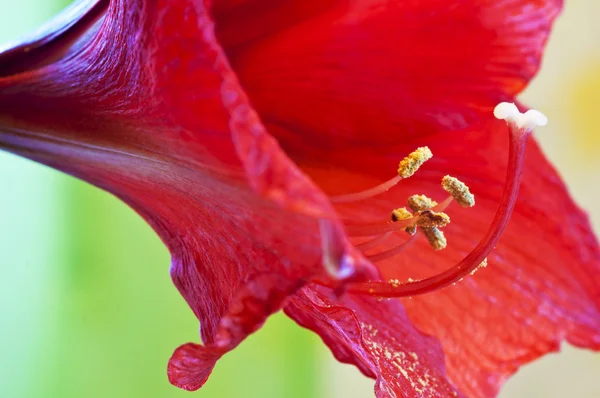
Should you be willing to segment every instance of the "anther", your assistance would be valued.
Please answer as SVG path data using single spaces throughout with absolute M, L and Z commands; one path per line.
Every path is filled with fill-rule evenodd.
M 431 247 L 436 251 L 445 249 L 447 245 L 447 241 L 442 231 L 435 227 L 430 228 L 422 228 L 423 233 L 427 239 Z
M 402 160 L 399 164 L 398 171 L 398 175 L 403 178 L 408 178 L 412 176 L 426 161 L 432 158 L 432 153 L 428 147 L 419 147 Z
M 408 207 L 415 212 L 419 212 L 421 215 L 415 223 L 405 228 L 406 232 L 412 235 L 416 232 L 416 227 L 418 225 L 428 241 L 431 247 L 435 250 L 440 250 L 445 249 L 447 245 L 447 241 L 442 231 L 440 231 L 438 227 L 445 226 L 450 220 L 448 216 L 444 213 L 438 213 L 428 210 L 438 205 L 437 202 L 424 195 L 414 195 L 408 198 Z M 432 222 L 432 218 L 437 218 L 439 224 Z M 421 216 L 425 215 L 422 220 L 421 221 Z
M 437 227 L 443 227 L 450 223 L 450 217 L 442 212 L 436 212 L 429 210 L 423 210 L 419 215 L 415 223 L 419 227 L 425 229 Z
M 399 208 L 392 211 L 391 218 L 393 222 L 398 222 L 396 221 L 411 219 L 413 216 L 413 214 L 409 212 L 406 208 L 402 207 L 403 208 Z
M 392 211 L 392 221 L 397 222 L 401 220 L 409 220 L 414 218 L 414 222 L 403 229 L 411 235 L 413 235 L 416 231 L 418 226 L 423 229 L 427 229 L 435 227 L 444 227 L 450 223 L 450 217 L 445 213 L 432 211 L 428 209 L 418 212 L 414 215 L 404 207 Z M 428 198 L 429 200 L 427 204 L 432 205 L 435 203 Z M 425 206 L 422 201 L 421 205 Z
M 437 205 L 437 202 L 424 195 L 414 195 L 408 198 L 408 205 L 412 211 L 417 212 L 424 211 L 422 210 L 427 210 Z
M 456 178 L 446 175 L 442 180 L 442 185 L 443 189 L 449 193 L 454 199 L 458 203 L 463 207 L 471 207 L 475 205 L 475 200 L 474 195 L 470 193 L 469 188 L 462 182 Z

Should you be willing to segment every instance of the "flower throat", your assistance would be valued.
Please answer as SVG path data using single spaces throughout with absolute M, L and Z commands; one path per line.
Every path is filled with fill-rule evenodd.
M 506 121 L 509 138 L 509 156 L 506 178 L 503 193 L 497 211 L 489 228 L 475 248 L 465 257 L 457 263 L 441 273 L 419 280 L 410 280 L 402 283 L 396 279 L 385 281 L 349 282 L 342 284 L 342 291 L 381 297 L 404 297 L 428 293 L 445 287 L 459 281 L 466 276 L 487 265 L 487 257 L 498 241 L 505 229 L 512 214 L 517 198 L 524 162 L 524 158 L 527 141 L 534 127 L 546 125 L 548 119 L 538 111 L 530 110 L 522 114 L 513 103 L 500 103 L 494 110 L 495 117 Z M 373 264 L 397 256 L 421 235 L 426 238 L 433 250 L 443 250 L 448 244 L 442 228 L 449 224 L 450 217 L 444 212 L 453 201 L 464 207 L 471 207 L 475 205 L 475 198 L 464 183 L 456 178 L 446 175 L 441 182 L 442 188 L 449 194 L 440 204 L 425 195 L 413 195 L 408 198 L 406 207 L 397 208 L 391 211 L 390 221 L 374 223 L 357 222 L 350 220 L 344 220 L 348 236 L 367 238 L 362 243 L 355 245 Z M 428 147 L 419 147 L 399 163 L 397 175 L 386 182 L 364 191 L 331 197 L 332 203 L 347 203 L 360 201 L 380 195 L 417 172 L 420 167 L 433 156 Z M 329 252 L 333 249 L 327 239 L 327 221 L 323 221 L 321 225 L 323 245 L 323 261 L 325 266 L 331 269 L 331 260 L 336 257 Z M 406 233 L 408 237 L 403 243 L 374 254 L 364 254 L 384 245 L 391 236 L 397 232 Z M 336 288 L 339 292 L 340 286 L 319 279 L 316 283 Z M 348 269 L 348 264 L 334 264 L 337 270 Z M 340 279 L 347 276 L 346 272 L 332 274 Z

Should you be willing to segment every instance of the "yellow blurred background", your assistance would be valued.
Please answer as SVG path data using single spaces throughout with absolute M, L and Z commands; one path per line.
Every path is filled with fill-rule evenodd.
M 169 255 L 148 227 L 132 211 L 110 196 L 73 179 L 14 156 L 0 153 L 0 253 L 3 271 L 0 283 L 0 398 L 185 397 L 191 394 L 170 386 L 166 377 L 166 362 L 175 347 L 183 342 L 198 341 L 197 322 L 169 280 Z M 600 175 L 600 1 L 580 0 L 569 2 L 552 35 L 542 71 L 522 97 L 525 103 L 549 115 L 550 125 L 535 134 L 560 171 L 580 204 L 589 211 L 597 228 L 600 224 Z M 299 328 L 282 316 L 275 316 L 258 332 L 220 362 L 208 383 L 197 395 L 204 397 L 295 397 L 360 398 L 373 396 L 373 383 L 349 366 L 336 363 L 317 337 Z M 550 356 L 524 368 L 504 388 L 501 398 L 548 397 L 600 397 L 600 359 L 596 354 L 567 348 L 562 354 Z M 11 39 L 41 24 L 69 2 L 64 0 L 0 0 L 0 41 Z

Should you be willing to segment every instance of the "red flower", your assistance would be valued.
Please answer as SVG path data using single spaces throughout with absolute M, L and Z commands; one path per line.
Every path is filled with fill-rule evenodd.
M 513 98 L 536 72 L 550 26 L 562 5 L 560 0 L 393 1 L 389 0 L 261 0 L 118 0 L 80 2 L 34 36 L 5 50 L 0 57 L 0 147 L 75 175 L 115 194 L 142 215 L 160 235 L 173 254 L 172 278 L 200 321 L 204 345 L 186 344 L 176 350 L 169 364 L 169 380 L 186 390 L 202 387 L 217 360 L 262 325 L 267 316 L 281 308 L 298 323 L 318 333 L 340 361 L 354 364 L 366 375 L 377 379 L 376 396 L 494 396 L 502 382 L 522 364 L 555 349 L 563 339 L 582 347 L 600 349 L 600 251 L 585 216 L 570 199 L 562 182 L 533 141 L 527 147 L 520 197 L 516 197 L 528 130 L 491 119 L 493 105 Z M 407 248 L 405 232 L 383 233 L 399 225 L 384 220 L 413 193 L 443 198 L 439 181 L 447 172 L 468 184 L 477 199 L 474 209 L 451 207 L 447 250 L 433 251 L 419 234 Z M 334 204 L 330 198 L 375 186 L 392 176 L 399 160 L 416 148 L 427 145 L 435 155 L 416 175 L 377 197 Z M 489 266 L 461 280 L 488 256 Z M 411 299 L 380 300 L 379 296 L 398 297 L 427 292 Z M 361 235 L 386 237 L 367 245 Z M 374 255 L 398 246 L 403 253 Z M 499 243 L 503 231 L 516 199 L 514 214 Z M 415 214 L 421 218 L 440 216 L 430 212 Z

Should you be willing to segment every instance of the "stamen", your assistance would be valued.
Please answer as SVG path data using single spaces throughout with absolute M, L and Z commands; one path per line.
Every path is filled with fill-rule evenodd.
M 431 159 L 433 155 L 428 147 L 419 147 L 402 160 L 399 164 L 398 171 L 398 175 L 383 183 L 375 187 L 362 191 L 345 195 L 331 196 L 330 199 L 332 203 L 345 203 L 363 200 L 379 195 L 387 191 L 403 179 L 412 176 L 427 160 Z
M 385 223 L 381 222 L 377 223 L 370 223 L 366 224 L 360 223 L 353 224 L 349 221 L 345 222 L 346 230 L 349 236 L 358 237 L 374 236 L 383 234 L 392 231 L 399 231 L 415 223 L 415 219 L 408 219 L 406 220 L 399 220 L 396 222 L 391 222 Z
M 537 111 L 523 115 L 524 119 L 512 110 L 511 106 L 500 104 L 495 111 L 495 115 L 499 118 L 506 119 L 509 133 L 509 156 L 504 189 L 499 205 L 491 225 L 476 247 L 464 258 L 452 267 L 441 273 L 424 279 L 400 284 L 391 284 L 387 282 L 377 281 L 362 283 L 351 283 L 346 286 L 346 292 L 357 293 L 380 297 L 403 297 L 423 294 L 446 287 L 460 280 L 482 265 L 499 240 L 511 217 L 518 195 L 520 181 L 523 170 L 527 140 L 534 125 L 544 125 L 548 119 Z M 316 283 L 323 283 L 321 280 Z
M 436 211 L 440 212 L 445 210 L 452 202 L 454 198 L 452 196 L 448 196 L 448 197 L 438 204 L 434 206 L 430 209 L 434 210 L 432 211 Z
M 416 234 L 406 241 L 393 248 L 383 252 L 373 255 L 366 257 L 373 263 L 381 261 L 395 256 L 406 249 L 406 248 L 416 240 Z
M 419 147 L 405 158 L 399 163 L 398 171 L 398 175 L 404 178 L 408 178 L 412 176 L 426 161 L 432 158 L 432 153 L 428 147 Z
M 414 234 L 414 229 L 417 225 L 423 228 L 430 228 L 434 226 L 441 227 L 445 226 L 450 222 L 450 218 L 443 212 L 435 212 L 428 209 L 419 212 L 416 216 L 412 214 L 404 208 L 400 208 L 392 211 L 392 222 L 384 223 L 353 223 L 350 220 L 346 221 L 346 229 L 348 234 L 355 237 L 380 235 L 392 231 L 399 231 L 403 229 L 410 234 Z M 426 203 L 436 205 L 437 203 L 426 197 L 421 195 L 414 195 L 427 199 Z
M 413 195 L 413 197 L 409 198 L 409 208 L 411 204 L 413 209 L 421 208 L 431 210 L 435 212 L 442 212 L 453 202 L 453 197 L 449 196 L 440 203 L 438 204 L 433 200 L 423 195 Z M 404 208 L 397 209 L 392 212 L 392 221 L 410 220 L 415 216 Z M 416 233 L 417 223 L 413 221 L 407 226 L 404 229 L 408 234 L 413 235 Z M 410 214 L 410 218 L 406 216 Z
M 375 248 L 387 240 L 393 233 L 393 231 L 390 231 L 377 237 L 362 243 L 355 245 L 356 248 L 364 252 L 369 250 Z
M 404 208 L 395 209 L 392 213 L 391 217 L 393 222 L 397 222 L 401 220 L 412 220 L 414 216 L 407 209 L 403 207 Z M 403 229 L 410 235 L 414 235 L 416 232 L 416 220 Z
M 373 188 L 360 192 L 330 197 L 330 201 L 333 203 L 345 203 L 364 200 L 378 195 L 383 193 L 387 191 L 403 179 L 401 176 L 396 176 L 391 179 Z
M 471 194 L 469 188 L 462 182 L 456 178 L 446 175 L 442 180 L 442 185 L 443 189 L 447 191 L 462 207 L 471 207 L 475 205 L 475 199 L 473 194 Z
M 412 236 L 416 231 L 417 224 L 421 211 L 416 211 L 417 214 L 413 214 L 405 208 L 399 208 L 392 211 L 391 216 L 392 223 L 376 222 L 367 222 L 355 221 L 351 219 L 345 219 L 345 223 L 348 235 L 355 237 L 371 236 L 378 235 L 393 231 L 398 231 L 403 229 Z M 420 209 L 427 210 L 431 209 L 435 215 L 444 214 L 439 217 L 448 217 L 442 211 L 446 209 L 453 199 L 451 195 L 439 204 L 433 200 L 423 195 L 414 195 L 408 199 L 410 209 Z M 447 223 L 442 223 L 440 218 L 436 226 L 444 227 Z M 420 221 L 424 225 L 418 225 L 425 227 L 426 218 Z M 431 214 L 425 214 L 425 216 L 431 218 Z
M 441 250 L 447 248 L 447 241 L 443 232 L 437 227 L 442 227 L 446 225 L 450 222 L 450 218 L 444 213 L 431 211 L 430 209 L 440 207 L 437 202 L 424 195 L 414 195 L 408 198 L 408 204 L 411 209 L 416 212 L 420 212 L 420 216 L 416 223 L 411 226 L 406 228 L 405 231 L 410 234 L 415 234 L 417 226 L 421 227 L 421 230 L 427 239 L 431 247 L 435 250 Z M 443 203 L 443 208 L 447 207 L 451 200 L 446 199 Z

